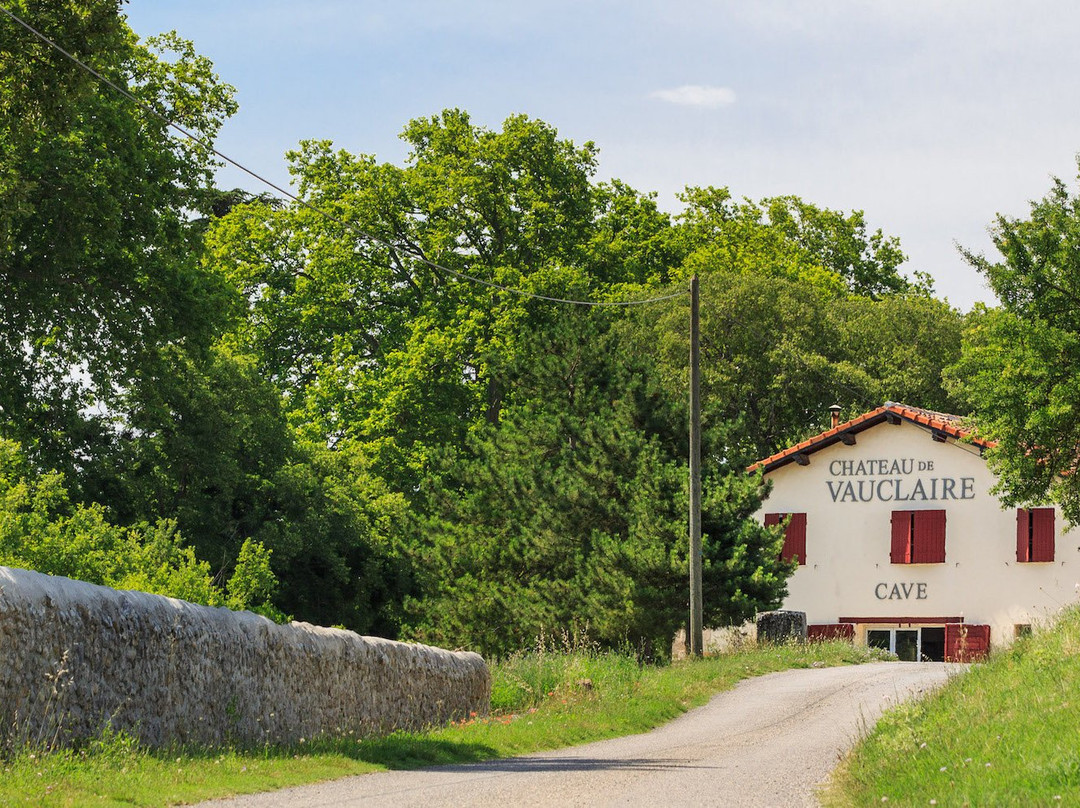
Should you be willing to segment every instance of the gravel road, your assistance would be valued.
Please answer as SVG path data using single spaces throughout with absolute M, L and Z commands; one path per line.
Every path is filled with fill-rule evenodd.
M 645 804 L 671 806 L 816 806 L 815 789 L 864 728 L 876 721 L 884 708 L 937 686 L 964 667 L 937 663 L 878 663 L 848 667 L 793 670 L 747 680 L 676 720 L 649 733 L 518 758 L 410 771 L 381 772 L 270 793 L 204 803 L 205 808 L 298 808 L 404 806 L 616 806 Z

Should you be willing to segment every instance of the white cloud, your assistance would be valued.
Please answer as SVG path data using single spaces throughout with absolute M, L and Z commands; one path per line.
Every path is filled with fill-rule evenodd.
M 684 85 L 679 87 L 654 91 L 649 96 L 671 103 L 680 105 L 712 108 L 716 108 L 733 104 L 737 98 L 735 92 L 731 88 L 700 85 Z

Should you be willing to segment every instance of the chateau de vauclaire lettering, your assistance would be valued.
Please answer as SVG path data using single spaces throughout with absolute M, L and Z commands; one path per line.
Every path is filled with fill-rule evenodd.
M 965 500 L 975 499 L 974 477 L 931 476 L 920 474 L 934 472 L 934 461 L 911 458 L 883 459 L 833 460 L 829 465 L 829 473 L 835 478 L 825 481 L 833 502 L 913 502 Z

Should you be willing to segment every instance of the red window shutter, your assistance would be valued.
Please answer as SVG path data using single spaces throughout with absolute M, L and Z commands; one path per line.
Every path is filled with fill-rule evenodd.
M 945 563 L 945 534 L 946 512 L 942 510 L 914 511 L 914 546 L 913 563 Z
M 1030 543 L 1030 532 L 1031 528 L 1030 513 L 1027 509 L 1019 508 L 1016 513 L 1016 521 L 1017 525 L 1016 534 L 1016 558 L 1017 562 L 1027 562 L 1031 560 L 1029 553 Z
M 957 662 L 961 635 L 960 631 L 964 628 L 963 624 L 955 623 L 949 623 L 945 625 L 945 662 Z
M 1055 513 L 1052 507 L 1017 509 L 1017 562 L 1053 562 L 1055 553 Z
M 1032 523 L 1032 537 L 1030 561 L 1041 562 L 1053 562 L 1055 549 L 1054 508 L 1035 508 L 1030 511 Z
M 796 560 L 799 565 L 805 565 L 806 561 L 806 513 L 792 513 L 786 529 L 785 540 L 781 558 L 786 561 Z
M 911 511 L 892 511 L 892 532 L 890 561 L 895 564 L 902 564 L 911 563 L 910 549 L 911 527 Z
M 795 560 L 801 565 L 805 564 L 806 556 L 806 513 L 767 513 L 764 517 L 764 523 L 766 527 L 782 524 L 786 521 L 784 542 L 780 556 L 783 561 Z

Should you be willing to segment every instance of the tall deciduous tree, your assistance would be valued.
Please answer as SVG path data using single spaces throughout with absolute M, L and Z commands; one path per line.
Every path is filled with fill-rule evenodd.
M 546 312 L 525 306 L 520 298 L 461 278 L 455 272 L 545 295 L 602 297 L 625 283 L 664 282 L 668 269 L 663 237 L 670 224 L 651 201 L 620 184 L 594 185 L 596 148 L 561 139 L 551 126 L 519 115 L 508 119 L 500 132 L 477 126 L 462 111 L 448 110 L 439 116 L 412 121 L 402 134 L 412 151 L 404 168 L 332 149 L 328 142 L 309 142 L 290 155 L 299 193 L 333 220 L 300 205 L 276 211 L 263 206 L 243 206 L 224 218 L 211 234 L 211 260 L 230 274 L 252 305 L 246 339 L 311 437 L 332 442 L 346 438 L 366 442 L 383 472 L 409 491 L 422 477 L 427 448 L 449 442 L 460 445 L 477 418 L 494 424 L 514 388 L 503 370 L 515 353 L 517 335 L 543 325 Z
M 1080 417 L 1080 319 L 1080 196 L 1070 193 L 1064 182 L 1056 178 L 1046 197 L 1032 203 L 1026 220 L 999 215 L 990 232 L 1001 257 L 997 262 L 969 252 L 966 258 L 984 275 L 1001 302 L 1001 308 L 978 308 L 971 316 L 965 333 L 963 357 L 953 370 L 956 393 L 971 401 L 981 433 L 998 442 L 987 458 L 998 476 L 1006 504 L 1061 503 L 1070 522 L 1080 521 Z
M 118 0 L 10 0 L 5 6 L 112 82 L 134 94 L 146 108 L 131 102 L 5 16 L 0 21 L 0 283 L 4 287 L 0 326 L 0 431 L 19 439 L 44 464 L 75 470 L 93 453 L 102 429 L 86 414 L 135 379 L 148 355 L 162 342 L 179 341 L 205 347 L 229 293 L 220 278 L 199 268 L 189 220 L 209 188 L 213 163 L 205 149 L 192 141 L 172 138 L 158 111 L 210 141 L 235 107 L 230 86 L 220 83 L 207 60 L 195 54 L 190 44 L 169 34 L 140 45 L 120 14 Z
M 757 265 L 761 271 L 847 291 L 853 294 L 875 298 L 916 288 L 926 288 L 927 278 L 917 274 L 915 283 L 903 277 L 898 270 L 905 259 L 897 237 L 886 236 L 880 229 L 868 234 L 862 211 L 846 213 L 820 208 L 795 196 L 767 198 L 756 203 L 749 200 L 735 201 L 727 188 L 691 187 L 680 197 L 687 206 L 679 217 L 677 241 L 693 264 L 716 264 L 730 268 Z
M 895 294 L 876 299 L 837 291 L 829 280 L 823 285 L 774 273 L 753 254 L 747 264 L 730 267 L 707 262 L 695 266 L 701 285 L 702 412 L 706 456 L 752 463 L 827 427 L 829 406 L 838 403 L 852 416 L 892 400 L 954 412 L 961 404 L 946 391 L 942 372 L 959 358 L 962 315 L 947 304 L 917 292 Z M 664 360 L 660 371 L 669 387 L 680 383 L 688 348 L 685 312 L 672 305 L 657 318 L 660 332 L 642 330 L 639 351 L 659 345 Z
M 614 339 L 611 315 L 516 296 L 483 282 L 510 286 L 550 297 L 600 300 L 655 296 L 686 252 L 653 200 L 618 182 L 594 183 L 595 148 L 565 142 L 545 123 L 513 116 L 497 132 L 478 127 L 461 111 L 449 111 L 408 124 L 403 136 L 412 149 L 404 168 L 334 150 L 327 143 L 305 143 L 292 157 L 299 192 L 333 220 L 299 205 L 277 211 L 261 205 L 240 206 L 210 229 L 210 259 L 225 269 L 243 290 L 252 314 L 242 337 L 283 393 L 299 430 L 331 447 L 356 447 L 373 461 L 372 470 L 409 499 L 411 529 L 398 547 L 416 571 L 419 588 L 406 606 L 405 619 L 414 636 L 505 652 L 540 631 L 588 622 L 593 635 L 607 644 L 641 640 L 658 653 L 684 618 L 685 536 L 685 410 L 671 402 L 682 397 L 685 378 L 669 391 L 657 385 L 654 365 L 636 356 L 636 342 Z M 713 615 L 733 620 L 777 601 L 784 587 L 774 536 L 747 524 L 759 496 L 753 481 L 725 482 L 726 464 L 711 485 Z M 645 336 L 643 357 L 656 357 Z

